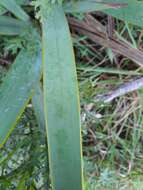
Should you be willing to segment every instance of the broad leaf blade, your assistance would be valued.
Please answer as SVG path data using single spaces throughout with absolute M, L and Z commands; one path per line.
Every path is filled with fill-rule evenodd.
M 0 146 L 2 146 L 10 134 L 23 111 L 27 103 L 31 97 L 36 84 L 39 81 L 41 65 L 41 56 L 36 53 L 31 54 L 26 50 L 22 50 L 17 57 L 15 61 L 7 75 L 3 80 L 3 82 L 0 87 Z
M 109 2 L 112 3 L 110 2 L 119 3 L 127 3 L 128 5 L 122 8 L 118 9 L 104 10 L 104 12 L 113 16 L 124 21 L 126 21 L 135 25 L 141 26 L 142 28 L 143 24 L 143 3 L 141 0 L 140 2 L 136 0 L 113 0 L 115 1 L 109 0 L 105 0 L 105 2 Z
M 48 19 L 45 18 L 43 22 L 43 60 L 44 66 L 43 70 L 44 74 L 44 99 L 45 117 L 46 123 L 49 152 L 50 168 L 52 184 L 54 190 L 82 190 L 81 150 L 80 133 L 80 123 L 79 102 L 76 72 L 75 63 L 71 39 L 69 30 L 67 22 L 62 8 L 54 6 L 49 16 L 48 14 Z
M 20 34 L 25 31 L 28 27 L 28 26 L 25 22 L 15 19 L 12 18 L 7 16 L 0 16 L 0 35 L 15 35 Z
M 102 10 L 114 8 L 115 7 L 111 7 L 113 6 L 107 4 L 106 2 L 105 4 L 103 3 L 97 2 L 93 0 L 84 0 L 82 1 L 72 2 L 66 3 L 64 4 L 64 8 L 65 12 L 71 13 L 82 12 L 84 13 L 89 12 Z
M 24 21 L 28 21 L 29 20 L 29 16 L 22 10 L 24 9 L 20 9 L 22 8 L 14 1 L 16 0 L 1 0 L 0 3 L 1 7 L 2 6 L 11 12 L 18 18 Z

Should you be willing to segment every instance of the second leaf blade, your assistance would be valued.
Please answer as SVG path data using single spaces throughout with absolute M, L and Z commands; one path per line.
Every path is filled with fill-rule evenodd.
M 4 79 L 3 82 L 0 87 L 0 147 L 1 147 L 9 136 L 15 125 L 17 121 L 21 115 L 27 103 L 31 97 L 36 84 L 39 80 L 40 79 L 41 67 L 41 58 L 40 54 L 35 53 L 35 54 L 31 53 L 30 54 L 28 50 L 23 49 L 19 54 L 7 75 Z

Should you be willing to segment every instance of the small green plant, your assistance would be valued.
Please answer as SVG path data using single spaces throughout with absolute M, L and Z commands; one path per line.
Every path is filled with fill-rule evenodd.
M 39 30 L 39 25 L 34 23 L 30 17 L 18 4 L 29 5 L 27 1 L 2 0 L 4 1 L 0 1 L 1 8 L 0 25 L 0 35 L 11 37 L 11 41 L 13 36 L 18 36 L 18 45 L 13 48 L 15 55 L 17 51 L 19 52 L 14 62 L 2 83 L 0 87 L 0 146 L 2 147 L 10 135 L 30 99 L 32 99 L 34 105 L 36 104 L 35 97 L 39 91 L 43 95 L 44 109 L 39 108 L 40 112 L 35 110 L 40 126 L 46 128 L 48 147 L 47 152 L 49 156 L 51 183 L 52 189 L 57 190 L 80 190 L 84 189 L 83 184 L 81 136 L 80 125 L 80 114 L 78 89 L 75 62 L 75 61 L 69 27 L 65 13 L 87 12 L 92 11 L 101 10 L 116 17 L 143 26 L 142 18 L 143 16 L 142 8 L 143 6 L 141 2 L 135 1 L 130 3 L 130 1 L 119 1 L 117 4 L 107 0 L 102 2 L 87 0 L 89 1 L 71 1 L 71 2 L 59 0 L 36 0 L 31 3 L 35 8 L 36 17 L 41 23 L 42 39 Z M 8 16 L 4 16 L 4 14 L 8 10 L 16 17 Z M 39 82 L 42 78 L 43 87 L 39 87 Z M 135 16 L 131 14 L 137 10 L 139 11 Z

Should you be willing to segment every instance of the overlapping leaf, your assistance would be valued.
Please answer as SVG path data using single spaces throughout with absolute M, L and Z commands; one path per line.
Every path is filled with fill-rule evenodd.
M 2 146 L 11 132 L 20 116 L 22 113 L 27 103 L 31 97 L 36 84 L 38 83 L 40 75 L 41 63 L 41 58 L 40 54 L 35 53 L 37 52 L 31 54 L 28 50 L 23 49 L 19 54 L 7 75 L 3 80 L 3 82 L 0 87 L 0 146 Z
M 79 1 L 66 3 L 64 4 L 64 8 L 65 12 L 73 13 L 76 12 L 86 12 L 84 13 L 88 12 L 97 11 L 101 10 L 114 8 L 111 4 L 103 3 L 105 2 L 101 3 L 93 0 L 81 0 Z
M 11 12 L 18 18 L 24 21 L 28 21 L 29 19 L 29 17 L 18 4 L 18 3 L 15 2 L 15 0 L 1 0 L 0 3 L 1 6 L 5 8 Z M 0 10 L 3 11 L 5 10 Z
M 104 12 L 113 16 L 124 21 L 126 21 L 135 25 L 141 26 L 142 28 L 143 24 L 143 1 L 131 0 L 105 0 L 104 2 L 116 3 L 120 4 L 122 3 L 126 3 L 127 5 L 125 7 L 117 9 L 104 10 Z
M 39 82 L 39 86 L 38 84 L 35 88 L 35 93 L 32 99 L 32 101 L 35 113 L 38 123 L 39 127 L 41 132 L 44 133 L 46 129 L 45 128 L 46 123 L 45 125 L 44 109 L 44 106 L 43 93 Z
M 22 31 L 23 33 L 25 29 L 26 31 L 29 25 L 26 23 L 22 21 L 15 19 L 12 18 L 7 16 L 0 16 L 0 35 L 17 35 L 22 33 Z

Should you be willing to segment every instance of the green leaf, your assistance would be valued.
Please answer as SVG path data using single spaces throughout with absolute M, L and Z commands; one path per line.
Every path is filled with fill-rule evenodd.
M 36 86 L 34 95 L 32 99 L 32 102 L 35 114 L 37 120 L 40 133 L 40 137 L 41 143 L 42 144 L 46 146 L 46 149 L 48 149 L 47 143 L 46 132 L 46 126 L 44 112 L 44 106 L 43 93 L 40 82 L 39 81 L 39 85 Z M 47 178 L 44 186 L 45 190 L 46 190 L 50 189 L 48 188 L 50 183 L 49 175 L 49 171 L 48 156 L 47 151 L 44 151 L 44 154 L 47 159 L 46 159 L 44 164 L 45 164 L 46 167 L 45 168 L 46 175 L 49 177 Z
M 46 126 L 45 122 L 44 111 L 44 106 L 43 93 L 39 82 L 39 86 L 38 84 L 35 89 L 35 93 L 32 99 L 32 103 L 34 108 L 35 113 L 39 126 L 41 132 L 44 133 L 45 131 L 45 124 Z
M 52 186 L 54 190 L 82 190 L 82 180 L 81 147 L 80 120 L 79 101 L 76 72 L 75 61 L 73 51 L 72 42 L 67 21 L 62 8 L 55 5 L 51 10 L 50 15 L 45 15 L 49 18 L 43 18 L 42 29 L 43 27 L 43 57 L 44 89 L 44 104 L 47 133 L 49 155 L 50 169 L 51 176 Z
M 28 27 L 28 23 L 27 25 L 25 22 L 15 19 L 12 18 L 7 16 L 0 16 L 0 35 L 16 35 L 20 34 L 25 31 Z
M 80 12 L 84 12 L 82 13 L 87 12 L 97 11 L 101 10 L 108 9 L 112 8 L 110 4 L 110 6 L 106 4 L 98 2 L 91 0 L 86 0 L 82 1 L 72 2 L 66 3 L 64 4 L 64 8 L 65 12 L 71 13 Z
M 24 21 L 28 21 L 29 20 L 29 16 L 22 10 L 24 9 L 20 9 L 22 8 L 14 1 L 16 0 L 1 0 L 0 3 L 1 7 L 2 6 L 11 12 L 18 18 Z
M 20 5 L 25 5 L 29 4 L 29 0 L 16 0 L 16 2 Z M 2 14 L 6 13 L 7 10 L 3 7 L 0 5 L 0 15 L 4 15 Z
M 123 3 L 125 3 L 129 4 L 125 7 L 118 9 L 104 10 L 104 12 L 113 16 L 124 21 L 126 21 L 135 25 L 141 26 L 142 28 L 143 24 L 143 3 L 141 0 L 140 2 L 136 0 L 115 0 L 113 1 L 109 0 L 105 0 L 105 2 Z
M 6 76 L 3 80 L 3 82 L 0 87 L 0 146 L 2 146 L 12 131 L 14 127 L 21 115 L 27 103 L 33 94 L 33 89 L 34 91 L 35 86 L 39 80 L 40 76 L 41 62 L 41 56 L 35 52 L 36 53 L 32 53 L 27 50 L 23 49 L 19 54 L 16 59 L 10 70 Z

